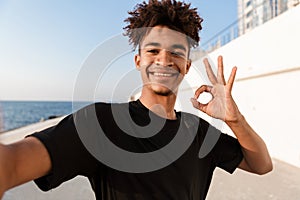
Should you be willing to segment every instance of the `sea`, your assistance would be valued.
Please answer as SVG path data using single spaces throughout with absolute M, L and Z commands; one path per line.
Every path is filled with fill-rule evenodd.
M 48 101 L 0 101 L 0 132 L 4 132 L 21 127 L 34 123 L 61 116 L 67 115 L 72 113 L 72 102 Z

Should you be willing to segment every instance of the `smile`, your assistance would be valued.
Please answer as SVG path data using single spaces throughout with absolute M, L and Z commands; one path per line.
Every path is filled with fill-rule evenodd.
M 171 76 L 178 75 L 173 73 L 168 73 L 154 72 L 150 72 L 151 75 L 161 77 L 173 77 Z

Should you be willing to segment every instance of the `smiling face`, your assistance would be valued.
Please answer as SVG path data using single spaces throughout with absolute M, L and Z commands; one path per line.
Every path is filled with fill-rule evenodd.
M 188 60 L 189 48 L 187 38 L 185 35 L 178 32 L 170 29 L 164 26 L 156 26 L 150 30 L 148 34 L 145 36 L 140 44 L 140 49 L 139 54 L 135 56 L 136 67 L 140 70 L 143 82 L 143 92 L 150 92 L 159 95 L 167 96 L 173 94 L 177 94 L 178 89 L 179 85 L 182 80 L 184 76 L 188 71 L 191 64 L 189 58 Z

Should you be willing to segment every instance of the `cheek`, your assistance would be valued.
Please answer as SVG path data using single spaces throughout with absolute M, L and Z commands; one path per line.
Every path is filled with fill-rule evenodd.
M 148 77 L 147 68 L 148 68 L 146 64 L 144 62 L 143 64 L 141 63 L 139 70 L 141 76 L 144 81 L 147 79 L 148 79 Z
M 153 63 L 151 59 L 144 58 L 140 60 L 139 66 L 139 70 L 142 71 L 144 70 L 145 72 L 149 66 L 150 67 Z
M 148 65 L 153 62 L 153 58 L 150 58 L 146 56 L 143 57 L 143 59 L 142 57 L 140 61 L 141 65 Z
M 181 65 L 180 69 L 180 73 L 184 75 L 185 74 L 186 74 L 188 70 L 187 65 L 187 64 L 188 63 L 185 62 L 181 63 L 180 67 Z

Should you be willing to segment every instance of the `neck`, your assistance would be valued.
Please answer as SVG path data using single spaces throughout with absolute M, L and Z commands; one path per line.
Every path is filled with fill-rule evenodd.
M 157 95 L 149 95 L 148 93 L 144 93 L 142 92 L 141 96 L 139 99 L 143 105 L 156 114 L 161 117 L 169 119 L 176 119 L 176 114 L 174 110 L 175 103 L 176 99 L 176 95 L 175 94 L 167 95 L 169 96 Z

